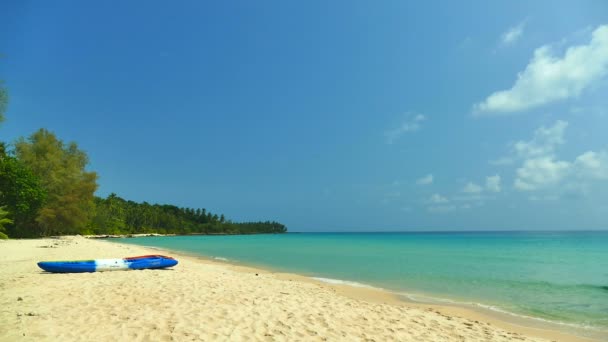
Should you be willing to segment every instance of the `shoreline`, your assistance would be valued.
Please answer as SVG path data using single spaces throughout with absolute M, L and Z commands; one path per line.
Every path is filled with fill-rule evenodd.
M 132 234 L 117 234 L 79 235 L 84 238 L 91 239 L 123 239 L 145 237 L 163 237 L 176 236 L 180 237 L 197 236 L 227 236 L 250 235 L 263 235 L 284 234 L 288 233 L 200 233 L 180 234 L 170 233 L 166 234 L 156 233 L 134 233 Z M 70 235 L 63 235 L 58 236 L 51 236 L 47 238 L 59 239 L 63 237 L 69 237 Z
M 593 341 L 586 338 L 558 331 L 519 326 L 466 308 L 408 302 L 390 292 L 341 284 L 329 284 L 306 276 L 241 265 L 175 251 L 167 251 L 181 262 L 173 269 L 159 270 L 70 274 L 52 274 L 40 271 L 35 262 L 43 260 L 63 260 L 122 257 L 146 254 L 158 254 L 159 248 L 150 248 L 113 241 L 90 240 L 80 237 L 68 237 L 58 239 L 0 240 L 0 318 L 4 323 L 0 329 L 0 340 L 96 340 L 113 338 L 119 340 L 146 339 L 265 340 L 360 340 L 364 339 L 425 341 L 448 340 L 463 340 Z
M 363 283 L 346 280 L 320 277 L 288 272 L 263 265 L 248 264 L 241 261 L 192 253 L 153 246 L 146 246 L 123 243 L 128 246 L 137 246 L 172 254 L 181 257 L 193 258 L 206 263 L 223 265 L 241 272 L 254 273 L 265 273 L 274 275 L 282 279 L 296 280 L 334 288 L 337 292 L 354 299 L 387 304 L 411 306 L 427 310 L 435 310 L 477 321 L 489 322 L 504 329 L 514 331 L 521 334 L 561 341 L 603 341 L 602 336 L 606 331 L 590 327 L 585 327 L 570 323 L 552 321 L 541 318 L 510 312 L 506 310 L 475 302 L 467 302 L 437 297 L 432 294 L 425 294 L 409 292 L 398 292 Z M 106 242 L 116 244 L 123 244 L 115 240 L 107 240 Z M 427 299 L 415 299 L 411 297 L 422 297 Z

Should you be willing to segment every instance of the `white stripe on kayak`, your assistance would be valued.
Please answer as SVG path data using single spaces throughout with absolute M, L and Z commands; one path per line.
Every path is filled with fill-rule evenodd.
M 128 265 L 125 260 L 121 259 L 97 259 L 99 260 L 95 260 L 96 270 L 97 271 L 123 270 L 125 270 L 129 269 Z

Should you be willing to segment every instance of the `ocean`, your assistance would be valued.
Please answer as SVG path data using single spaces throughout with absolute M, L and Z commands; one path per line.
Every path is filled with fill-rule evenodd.
M 375 287 L 394 292 L 410 300 L 470 305 L 514 315 L 548 321 L 562 325 L 608 332 L 608 232 L 402 232 L 398 233 L 291 233 L 279 235 L 203 236 L 149 237 L 122 239 L 119 242 L 179 251 L 236 263 L 309 276 L 326 282 Z

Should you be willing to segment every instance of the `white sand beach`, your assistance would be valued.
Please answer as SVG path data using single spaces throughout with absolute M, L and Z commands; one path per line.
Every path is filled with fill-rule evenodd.
M 585 339 L 555 331 L 521 327 L 461 308 L 422 305 L 405 303 L 382 291 L 325 284 L 300 276 L 242 267 L 166 252 L 180 260 L 174 269 L 162 270 L 126 271 L 71 274 L 53 274 L 44 272 L 35 265 L 37 261 L 127 257 L 148 254 L 160 254 L 157 250 L 77 237 L 65 237 L 58 239 L 0 240 L 0 341 L 306 341 L 581 341 Z

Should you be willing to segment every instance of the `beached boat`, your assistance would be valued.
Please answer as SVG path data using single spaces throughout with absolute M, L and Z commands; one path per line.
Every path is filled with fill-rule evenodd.
M 106 259 L 86 260 L 64 261 L 48 261 L 38 262 L 39 267 L 46 271 L 56 273 L 76 273 L 119 270 L 161 269 L 177 265 L 178 261 L 170 257 L 161 255 L 146 255 L 142 256 L 130 257 L 119 259 Z

